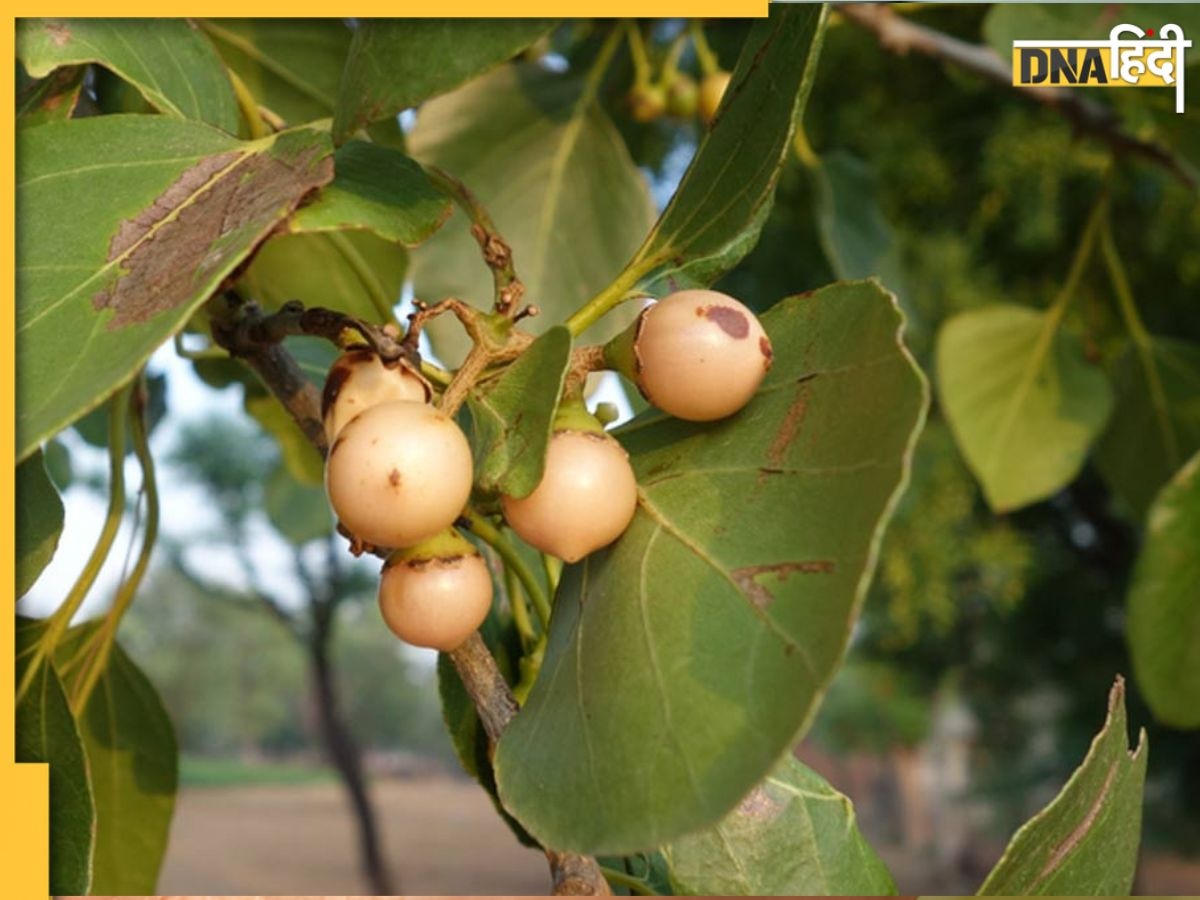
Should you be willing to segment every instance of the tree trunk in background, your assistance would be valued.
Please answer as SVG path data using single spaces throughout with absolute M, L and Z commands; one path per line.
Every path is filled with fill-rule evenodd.
M 377 895 L 392 895 L 394 886 L 382 853 L 375 814 L 368 793 L 361 762 L 361 753 L 343 717 L 333 670 L 329 656 L 332 617 L 318 614 L 314 616 L 314 626 L 309 649 L 316 693 L 318 717 L 323 740 L 330 757 L 348 793 L 357 826 L 362 869 L 371 893 Z

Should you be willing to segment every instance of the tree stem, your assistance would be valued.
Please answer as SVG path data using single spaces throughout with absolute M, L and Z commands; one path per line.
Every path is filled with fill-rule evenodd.
M 307 380 L 290 354 L 277 343 L 234 342 L 232 346 L 224 341 L 229 339 L 228 322 L 214 320 L 214 340 L 247 363 L 299 424 L 304 432 L 323 455 L 327 452 L 320 416 L 320 400 L 315 388 Z M 491 744 L 495 744 L 518 710 L 518 704 L 480 635 L 476 633 L 449 655 L 475 707 Z M 607 895 L 611 892 L 594 858 L 577 854 L 545 850 L 557 894 Z

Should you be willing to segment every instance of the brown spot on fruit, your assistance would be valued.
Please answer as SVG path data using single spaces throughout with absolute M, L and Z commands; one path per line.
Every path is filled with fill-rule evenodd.
M 706 308 L 697 309 L 697 314 L 703 316 L 716 324 L 727 334 L 736 339 L 744 339 L 750 334 L 750 324 L 746 316 L 739 311 L 726 306 L 713 305 Z
M 389 473 L 388 478 L 389 484 L 394 488 L 399 486 L 401 482 L 401 475 L 397 468 L 393 468 Z
M 306 141 L 300 148 L 288 148 L 281 137 L 271 150 L 258 153 L 231 151 L 206 157 L 187 169 L 145 209 L 121 223 L 110 242 L 108 260 L 114 273 L 106 287 L 92 296 L 93 307 L 98 311 L 109 309 L 114 313 L 107 325 L 109 331 L 146 321 L 195 298 L 197 283 L 230 266 L 232 254 L 244 254 L 248 242 L 252 245 L 266 238 L 284 216 L 308 194 L 333 178 L 332 160 L 325 148 L 297 135 L 290 139 Z
M 771 367 L 773 360 L 773 348 L 769 339 L 765 335 L 760 337 L 759 342 L 759 348 L 764 360 L 764 371 Z
M 322 394 L 322 416 L 326 415 L 335 402 L 339 393 L 351 374 L 350 366 L 335 365 L 329 370 Z

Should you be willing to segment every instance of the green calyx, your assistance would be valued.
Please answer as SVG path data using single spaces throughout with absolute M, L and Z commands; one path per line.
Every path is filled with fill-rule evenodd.
M 581 397 L 568 397 L 561 402 L 556 413 L 553 425 L 554 432 L 565 431 L 571 431 L 606 435 L 604 426 L 599 419 L 588 411 Z
M 385 570 L 395 565 L 420 563 L 436 560 L 445 560 L 464 557 L 478 554 L 478 550 L 452 526 L 413 546 L 396 550 L 390 554 L 384 564 Z
M 626 329 L 611 339 L 603 348 L 605 362 L 608 368 L 618 372 L 630 381 L 637 384 L 639 379 L 640 367 L 637 351 L 637 345 L 649 306 L 647 306 Z

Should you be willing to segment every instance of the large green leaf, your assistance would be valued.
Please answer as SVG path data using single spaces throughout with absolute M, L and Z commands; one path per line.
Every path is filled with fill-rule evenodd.
M 528 496 L 541 481 L 556 408 L 571 354 L 571 337 L 566 327 L 558 326 L 545 333 L 499 378 L 472 391 L 468 398 L 472 419 L 472 442 L 475 459 L 476 482 L 479 487 L 517 497 Z
M 15 543 L 16 597 L 20 598 L 30 589 L 54 555 L 62 532 L 64 517 L 64 508 L 58 493 L 47 472 L 42 453 L 40 449 L 17 467 L 15 487 L 16 500 Z
M 496 765 L 504 805 L 541 841 L 556 848 L 619 854 L 654 847 L 717 821 L 772 769 L 803 732 L 841 659 L 868 584 L 885 524 L 906 480 L 912 449 L 927 403 L 926 384 L 900 339 L 902 319 L 893 298 L 875 282 L 843 283 L 783 301 L 762 318 L 775 348 L 775 362 L 756 398 L 736 416 L 713 424 L 684 423 L 652 410 L 618 431 L 639 479 L 639 504 L 633 523 L 615 544 L 566 569 L 556 598 L 545 662 L 527 702 L 499 743 Z
M 34 676 L 27 691 L 15 708 L 15 762 L 49 763 L 50 853 L 49 889 L 55 895 L 88 894 L 91 877 L 95 814 L 84 746 L 71 713 L 62 684 L 53 666 L 44 661 Z M 19 684 L 27 672 L 34 643 L 43 631 L 43 623 L 18 617 L 16 621 L 16 677 Z
M 351 31 L 342 19 L 202 19 L 198 24 L 212 41 L 222 58 L 237 75 L 260 104 L 289 123 L 297 124 L 330 117 L 333 112 L 339 82 L 351 41 Z
M 77 722 L 87 755 L 96 812 L 96 823 L 91 890 L 95 894 L 146 895 L 153 893 L 164 854 L 175 801 L 178 753 L 173 727 L 153 686 L 118 644 L 114 645 L 107 665 Z M 68 661 L 84 640 L 94 634 L 98 623 L 88 623 L 70 630 L 58 651 L 58 659 Z
M 1084 761 L 1054 800 L 1015 833 L 1003 856 L 979 890 L 980 895 L 1020 896 L 1095 895 L 1128 896 L 1133 883 L 1140 841 L 1143 787 L 1148 753 L 1144 729 L 1135 751 L 1129 751 L 1123 680 L 1118 678 L 1111 692 L 1105 725 L 1094 740 Z
M 438 165 L 464 181 L 486 206 L 513 251 L 515 269 L 527 288 L 525 300 L 538 306 L 543 314 L 527 323 L 536 332 L 556 324 L 612 280 L 652 222 L 653 212 L 647 187 L 605 111 L 581 94 L 582 81 L 529 65 L 506 67 L 422 108 L 409 147 L 421 163 Z M 440 233 L 412 255 L 415 296 L 430 302 L 452 295 L 484 307 L 492 305 L 493 283 L 464 215 L 455 214 Z M 446 362 L 459 362 L 469 346 L 459 327 L 445 318 L 432 322 L 429 332 L 435 350 Z M 591 336 L 601 339 L 615 333 L 611 325 Z
M 1200 603 L 1200 453 L 1188 462 L 1160 493 L 1150 510 L 1144 546 L 1136 565 L 1130 590 L 1128 635 L 1138 685 L 1158 719 L 1177 728 L 1200 728 Z
M 713 827 L 690 835 L 663 847 L 673 890 L 679 895 L 799 895 L 803 896 L 856 895 L 895 895 L 896 886 L 882 861 L 858 830 L 853 806 L 848 798 L 832 788 L 825 780 L 789 756 L 773 773 L 747 795 L 732 812 Z
M 409 19 L 405 20 L 363 20 L 356 28 L 339 90 L 334 121 L 334 137 L 339 143 L 362 127 L 398 113 L 459 86 L 516 55 L 550 30 L 554 23 L 548 20 L 468 20 Z
M 346 143 L 335 152 L 335 176 L 333 182 L 311 203 L 299 210 L 289 223 L 290 230 L 298 232 L 369 229 L 380 237 L 411 247 L 423 242 L 440 227 L 451 211 L 451 200 L 435 188 L 419 165 L 408 157 L 394 149 L 358 140 Z
M 1111 389 L 1102 369 L 1087 359 L 1080 338 L 1061 329 L 1055 314 L 1010 304 L 996 304 L 956 315 L 941 325 L 936 352 L 938 390 L 945 412 L 966 461 L 982 485 L 985 496 L 994 511 L 1011 510 L 1045 498 L 1062 488 L 1078 474 L 1090 447 L 1106 423 L 1112 404 Z
M 645 273 L 640 280 L 645 289 L 658 292 L 684 285 L 708 285 L 736 265 L 753 247 L 772 204 L 778 173 L 788 154 L 795 123 L 801 116 L 816 73 L 827 11 L 825 5 L 782 5 L 770 9 L 768 18 L 758 21 L 748 36 L 713 127 L 703 141 L 670 204 L 631 261 L 628 270 Z
M 59 66 L 96 63 L 112 71 L 136 87 L 150 105 L 169 116 L 206 122 L 231 134 L 238 132 L 238 107 L 229 76 L 209 41 L 187 20 L 163 18 L 141 19 L 19 19 L 17 26 L 17 54 L 33 77 L 43 77 Z
M 299 300 L 307 306 L 320 306 L 345 312 L 370 321 L 380 321 L 379 304 L 391 309 L 399 301 L 408 262 L 406 250 L 367 231 L 346 232 L 282 233 L 272 237 L 263 244 L 239 282 L 239 289 L 268 308 L 276 308 L 289 300 Z
M 22 349 L 18 362 L 17 407 L 18 459 L 92 407 L 137 371 L 154 349 L 188 320 L 192 313 L 309 192 L 330 179 L 328 135 L 306 128 L 245 144 L 207 126 L 160 116 L 127 115 L 74 119 L 21 130 L 18 136 L 17 207 L 17 339 Z
M 1144 515 L 1159 490 L 1200 445 L 1200 345 L 1166 338 L 1153 338 L 1143 357 L 1131 344 L 1117 361 L 1114 382 L 1116 401 L 1108 426 L 1097 447 L 1097 463 L 1106 480 L 1139 515 Z

